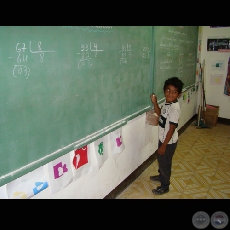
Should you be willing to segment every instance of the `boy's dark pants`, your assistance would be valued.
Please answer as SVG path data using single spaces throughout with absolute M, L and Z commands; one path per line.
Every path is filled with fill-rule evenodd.
M 171 172 L 172 164 L 172 160 L 175 150 L 176 150 L 177 142 L 172 144 L 167 144 L 166 150 L 164 154 L 160 155 L 159 153 L 157 156 L 158 163 L 159 169 L 158 168 L 160 183 L 161 181 L 161 187 L 166 189 L 169 188 L 170 182 Z M 159 140 L 158 147 L 160 147 L 162 143 Z

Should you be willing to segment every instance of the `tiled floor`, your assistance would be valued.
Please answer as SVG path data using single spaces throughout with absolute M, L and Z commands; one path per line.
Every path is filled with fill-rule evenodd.
M 215 127 L 209 128 L 198 128 L 193 122 L 179 137 L 178 145 L 174 155 L 173 160 L 170 189 L 168 193 L 161 195 L 154 195 L 151 190 L 155 188 L 160 184 L 158 182 L 154 182 L 149 179 L 149 176 L 157 174 L 158 165 L 156 160 L 131 184 L 120 194 L 115 199 L 230 199 L 230 126 L 218 123 Z

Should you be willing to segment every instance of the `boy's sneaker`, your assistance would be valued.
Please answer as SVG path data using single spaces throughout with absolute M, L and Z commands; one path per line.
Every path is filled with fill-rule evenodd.
M 159 175 L 154 175 L 156 176 L 150 176 L 150 179 L 153 181 L 159 181 L 160 183 Z
M 156 195 L 161 195 L 166 193 L 169 192 L 169 188 L 163 188 L 160 186 L 156 187 L 158 188 L 152 190 L 152 192 Z

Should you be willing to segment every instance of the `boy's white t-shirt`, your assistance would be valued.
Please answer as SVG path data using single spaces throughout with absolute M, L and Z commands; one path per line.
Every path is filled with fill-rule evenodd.
M 172 137 L 168 143 L 169 144 L 171 144 L 177 142 L 178 138 L 178 130 L 177 130 L 179 118 L 180 116 L 180 105 L 177 99 L 175 102 L 169 103 L 164 103 L 161 109 L 161 114 L 159 120 L 159 140 L 163 143 L 169 130 L 169 124 L 174 124 L 176 127 Z

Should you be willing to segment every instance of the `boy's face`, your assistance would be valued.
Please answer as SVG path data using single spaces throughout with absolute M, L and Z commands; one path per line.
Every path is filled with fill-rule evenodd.
M 167 103 L 170 103 L 176 100 L 180 95 L 178 92 L 178 89 L 176 88 L 172 85 L 168 85 L 165 90 L 164 93 L 166 100 Z

